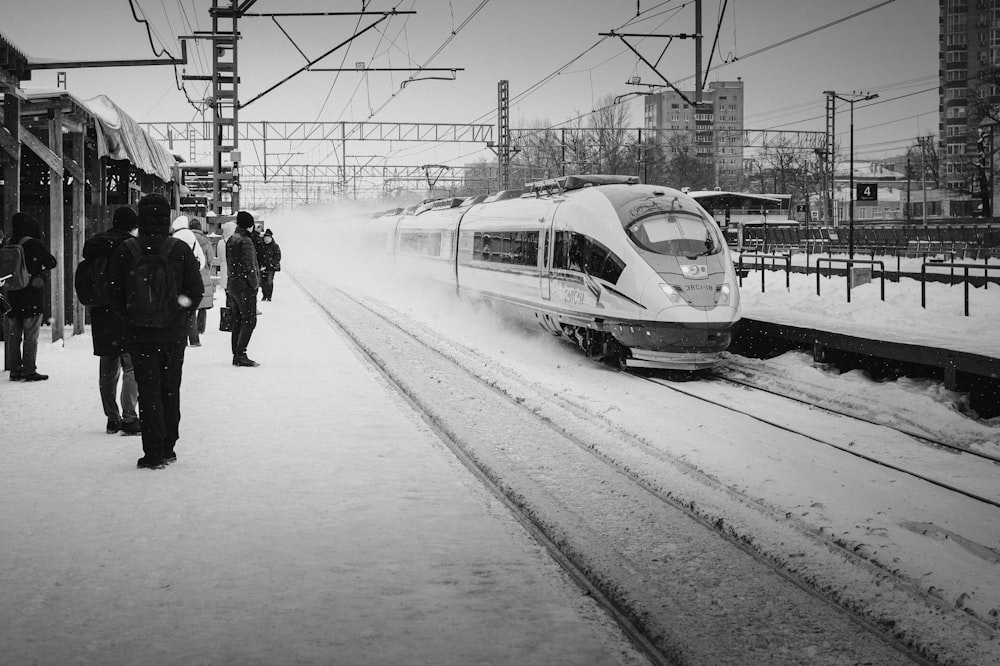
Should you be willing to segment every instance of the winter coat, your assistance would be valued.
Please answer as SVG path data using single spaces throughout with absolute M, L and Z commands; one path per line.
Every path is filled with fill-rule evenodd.
M 238 293 L 255 293 L 259 286 L 259 270 L 256 251 L 248 231 L 238 227 L 226 243 L 226 254 L 228 278 L 227 283 L 227 291 Z
M 183 241 L 174 244 L 166 256 L 180 296 L 186 296 L 190 305 L 180 308 L 169 324 L 163 328 L 140 327 L 129 324 L 126 317 L 127 335 L 125 345 L 127 351 L 135 345 L 158 345 L 184 343 L 187 339 L 188 315 L 195 310 L 202 297 L 204 289 L 197 260 L 190 248 Z M 112 298 L 112 307 L 120 316 L 125 317 L 127 299 L 127 277 L 135 259 L 123 242 L 112 256 L 108 269 Z M 141 217 L 138 240 L 144 252 L 158 252 L 168 240 L 165 227 L 158 233 L 151 233 L 143 229 Z
M 12 307 L 8 317 L 24 319 L 43 314 L 45 299 L 45 272 L 56 267 L 57 261 L 40 239 L 41 231 L 37 223 L 33 219 L 16 215 L 13 220 L 12 233 L 7 243 L 14 244 L 26 237 L 22 244 L 24 253 L 26 268 L 31 277 L 28 285 L 18 290 L 4 290 Z
M 110 305 L 89 307 L 94 356 L 116 356 L 123 352 L 123 345 L 126 335 L 126 327 L 124 319 Z M 112 228 L 91 237 L 85 243 L 82 250 L 82 258 L 91 260 L 103 256 L 109 259 L 123 242 L 131 237 L 130 232 Z
M 199 270 L 208 265 L 206 257 L 193 232 L 188 227 L 188 220 L 187 216 L 180 216 L 172 223 L 172 235 L 188 245 L 192 250 L 198 262 Z
M 196 229 L 190 230 L 195 237 L 205 257 L 205 264 L 201 269 L 202 280 L 205 288 L 205 292 L 197 309 L 205 309 L 212 308 L 214 304 L 214 288 L 213 274 L 215 263 L 215 253 L 211 242 L 203 231 Z
M 237 226 L 235 221 L 227 221 L 221 225 L 221 232 L 222 238 L 218 241 L 216 256 L 219 269 L 219 283 L 224 293 L 227 289 L 228 281 L 228 270 L 226 252 L 226 243 L 234 233 Z
M 260 267 L 261 271 L 270 271 L 277 272 L 281 270 L 280 266 L 281 254 L 280 248 L 276 242 L 272 240 L 270 243 L 264 242 L 259 252 L 260 262 Z

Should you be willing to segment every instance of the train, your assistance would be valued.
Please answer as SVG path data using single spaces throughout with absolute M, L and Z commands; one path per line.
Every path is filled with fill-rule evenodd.
M 460 295 L 487 302 L 508 315 L 536 323 L 545 331 L 573 342 L 588 354 L 618 367 L 697 371 L 719 365 L 741 317 L 740 298 L 731 253 L 717 223 L 694 199 L 676 188 L 638 183 L 637 176 L 579 175 L 528 183 L 524 188 L 465 198 L 443 198 L 380 214 L 365 223 L 363 246 L 390 259 L 394 269 L 453 287 Z

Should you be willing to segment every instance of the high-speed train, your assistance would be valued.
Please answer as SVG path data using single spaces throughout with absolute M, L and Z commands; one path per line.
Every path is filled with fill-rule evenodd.
M 512 315 L 535 320 L 545 330 L 574 341 L 588 353 L 620 366 L 696 370 L 718 365 L 741 315 L 737 280 L 729 250 L 716 222 L 695 200 L 675 188 L 639 184 L 634 176 L 565 176 L 488 196 L 436 200 L 402 211 L 396 210 L 367 221 L 364 235 L 366 246 L 389 253 L 397 269 L 454 286 L 460 294 L 482 299 Z

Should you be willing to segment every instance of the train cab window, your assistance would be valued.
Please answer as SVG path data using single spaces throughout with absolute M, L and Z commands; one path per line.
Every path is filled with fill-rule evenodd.
M 679 212 L 653 213 L 635 220 L 625 228 L 632 241 L 642 249 L 659 254 L 690 257 L 715 254 L 721 251 L 721 243 L 713 224 L 710 225 L 704 217 L 698 213 Z
M 565 231 L 555 233 L 553 267 L 584 273 L 604 280 L 615 285 L 626 267 L 624 261 L 599 242 L 582 234 Z
M 717 225 L 692 198 L 684 196 L 669 196 L 655 195 L 638 197 L 620 202 L 616 206 L 621 222 L 630 240 L 643 250 L 657 254 L 690 257 L 720 253 L 724 244 Z

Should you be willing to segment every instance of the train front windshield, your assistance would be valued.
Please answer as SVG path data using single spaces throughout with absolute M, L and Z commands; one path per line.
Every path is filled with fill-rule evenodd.
M 630 239 L 642 249 L 660 255 L 693 257 L 716 254 L 722 250 L 722 241 L 714 221 L 707 219 L 695 204 L 679 197 L 661 196 L 651 196 L 640 199 L 620 208 L 618 212 L 622 223 Z

